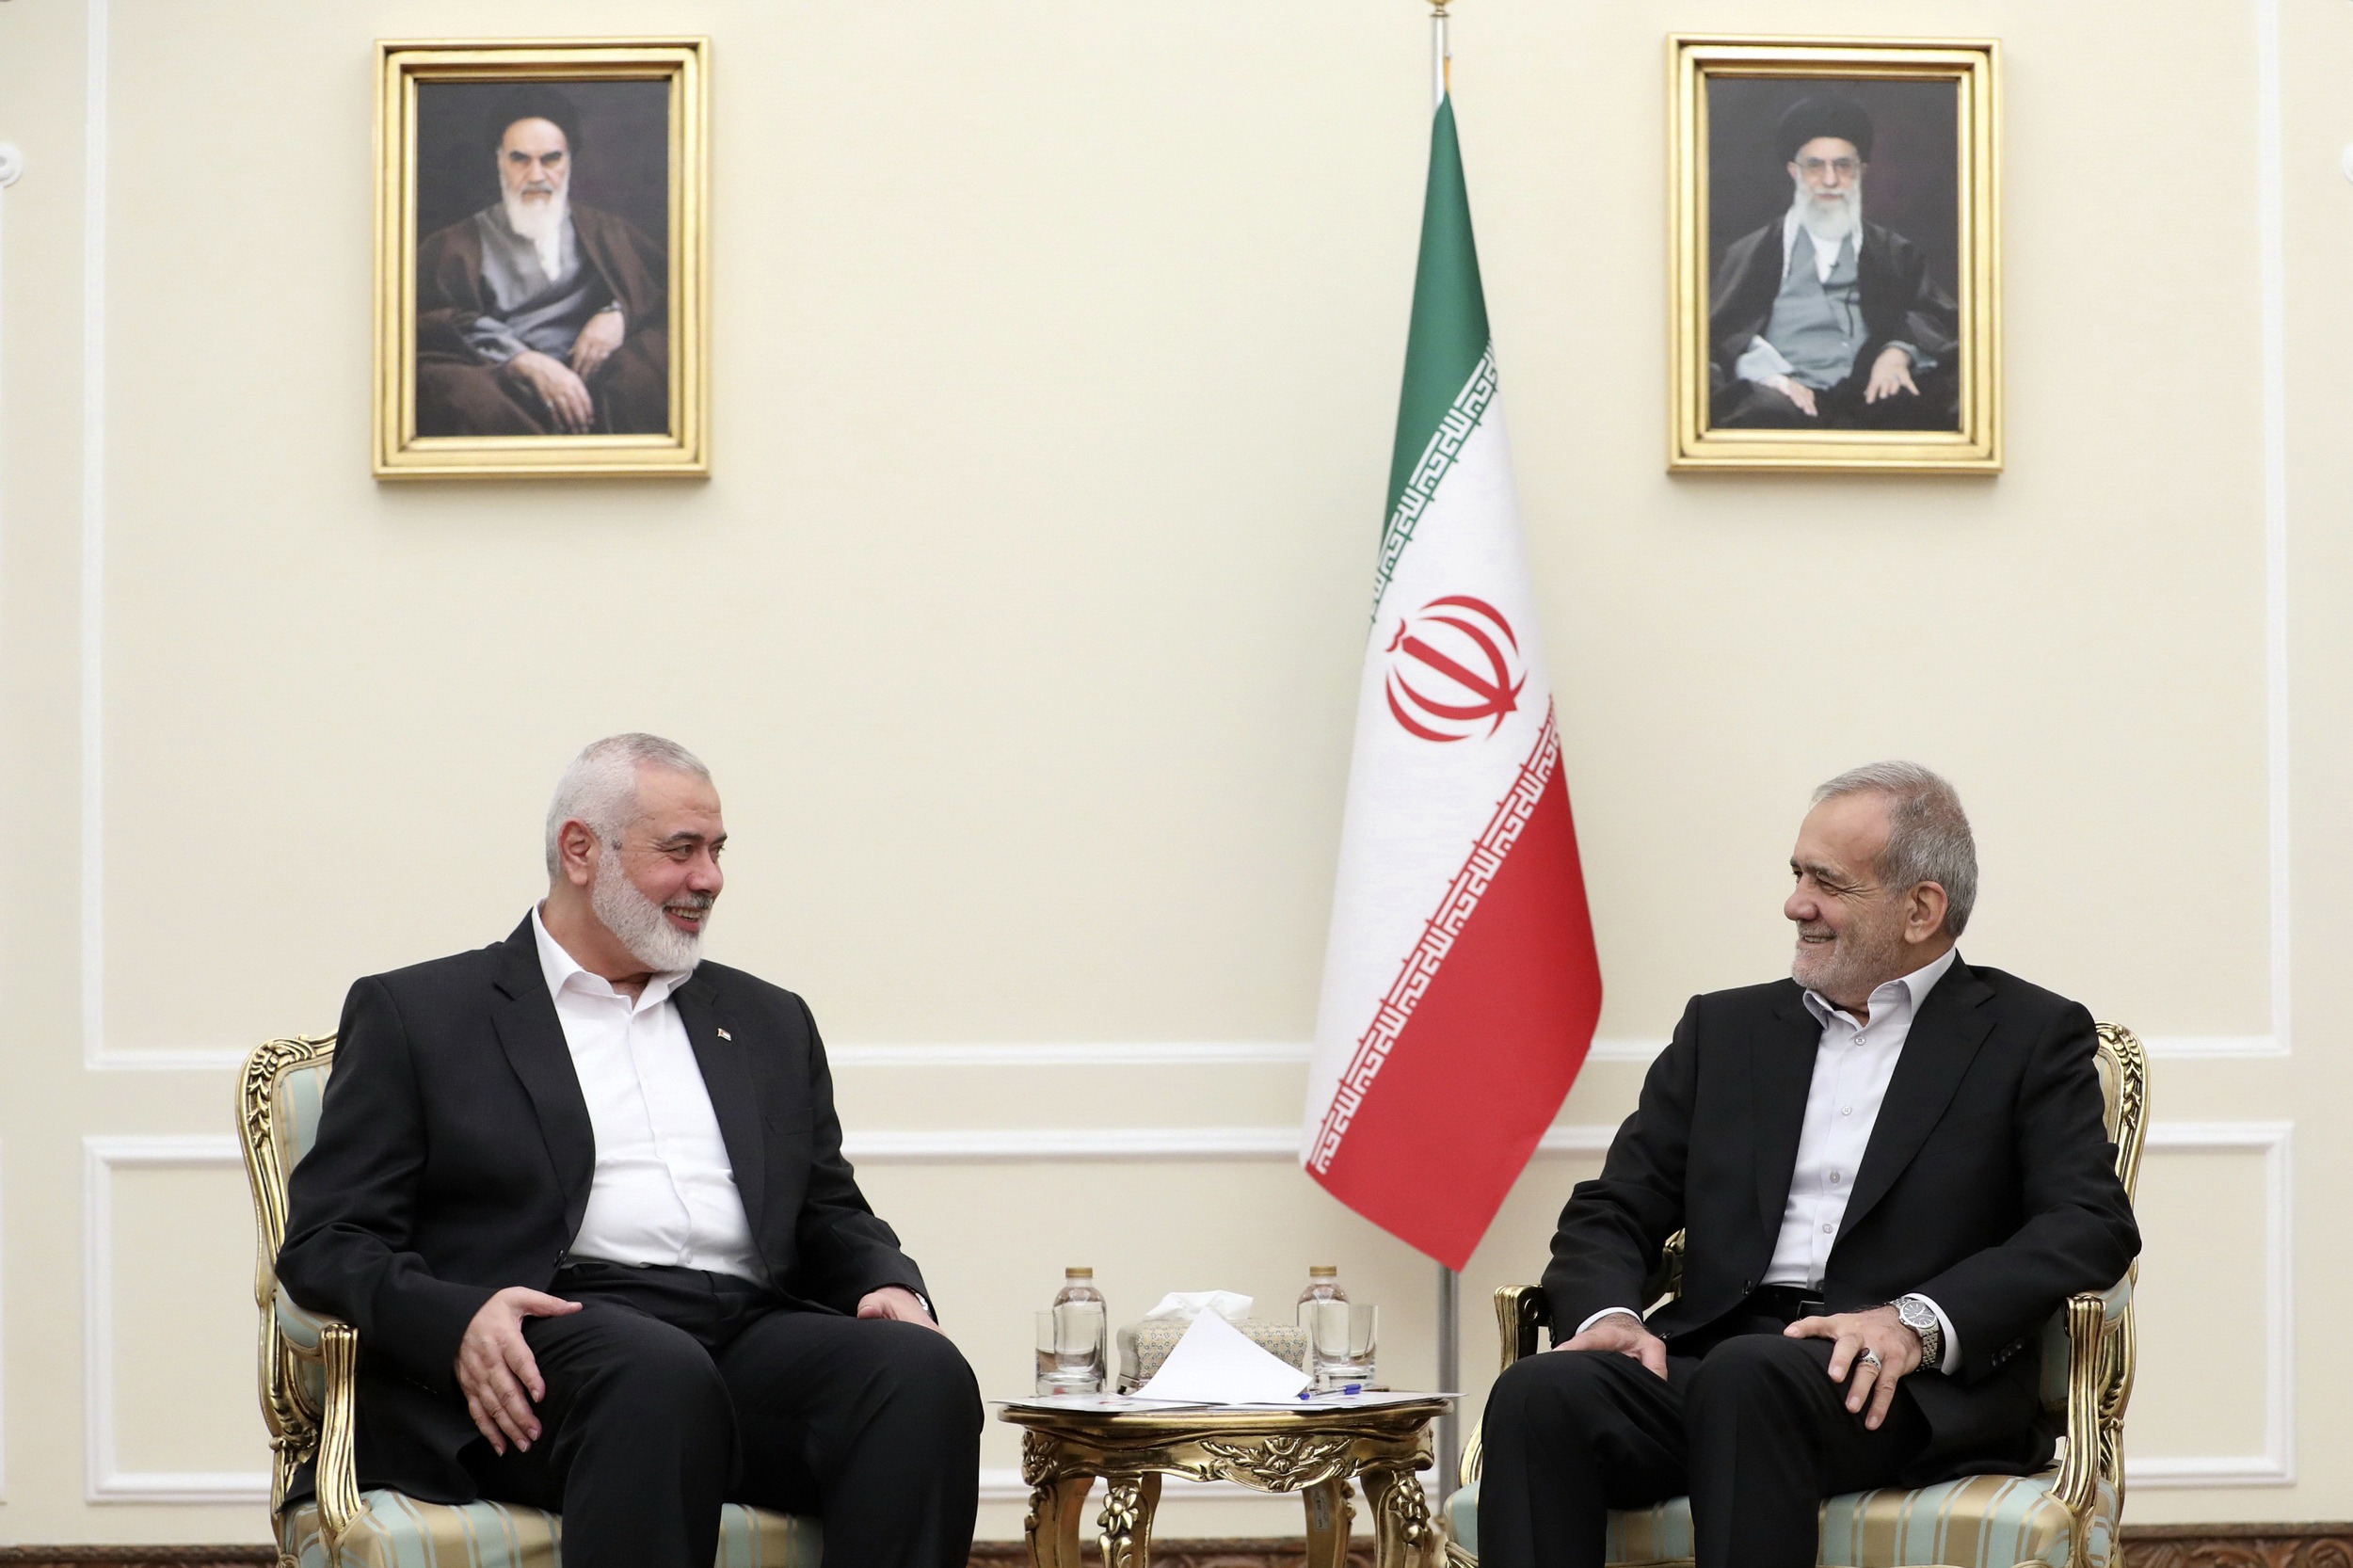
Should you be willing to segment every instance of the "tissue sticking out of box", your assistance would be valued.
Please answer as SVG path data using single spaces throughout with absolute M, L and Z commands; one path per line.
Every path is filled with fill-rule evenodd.
M 1200 1310 L 1153 1378 L 1136 1392 L 1139 1398 L 1214 1403 L 1271 1403 L 1293 1400 L 1311 1381 L 1305 1372 L 1265 1351 L 1226 1320 L 1220 1310 Z
M 1247 1319 L 1255 1304 L 1255 1298 L 1220 1290 L 1168 1293 L 1144 1316 L 1144 1320 L 1171 1320 L 1190 1323 L 1205 1312 L 1212 1313 L 1233 1323 Z

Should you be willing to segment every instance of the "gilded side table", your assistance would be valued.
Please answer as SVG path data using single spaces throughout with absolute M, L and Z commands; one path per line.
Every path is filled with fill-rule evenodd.
M 1104 1568 L 1149 1568 L 1152 1524 L 1163 1475 L 1232 1481 L 1268 1493 L 1300 1492 L 1306 1511 L 1306 1568 L 1345 1568 L 1353 1509 L 1346 1483 L 1359 1479 L 1374 1513 L 1377 1568 L 1430 1568 L 1442 1555 L 1417 1472 L 1433 1466 L 1428 1426 L 1450 1401 L 1433 1398 L 1345 1411 L 1080 1411 L 1007 1407 L 1000 1418 L 1025 1428 L 1023 1474 L 1032 1497 L 1024 1528 L 1033 1568 L 1080 1568 L 1080 1517 L 1092 1483 L 1099 1476 L 1108 1485 L 1098 1523 Z

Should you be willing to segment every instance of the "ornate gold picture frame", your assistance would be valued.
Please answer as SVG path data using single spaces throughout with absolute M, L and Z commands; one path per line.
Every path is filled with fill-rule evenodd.
M 1997 472 L 2002 468 L 1998 173 L 1998 45 L 1992 41 L 1673 35 L 1669 38 L 1670 470 Z
M 378 42 L 374 472 L 379 479 L 708 475 L 707 399 L 708 40 L 696 38 L 385 41 Z

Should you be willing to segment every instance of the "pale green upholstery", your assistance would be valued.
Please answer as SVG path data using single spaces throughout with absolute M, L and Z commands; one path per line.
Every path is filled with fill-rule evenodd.
M 1823 1504 L 1820 1562 L 1864 1568 L 1898 1568 L 1925 1563 L 1958 1568 L 2011 1568 L 2026 1564 L 2069 1568 L 2073 1518 L 2050 1494 L 2057 1470 L 2029 1478 L 1977 1476 L 1913 1491 L 1887 1489 L 1832 1497 Z M 1617 1512 L 1610 1516 L 1607 1550 L 1611 1564 L 1687 1563 L 1694 1553 L 1688 1498 L 1677 1497 L 1647 1510 Z M 1446 1512 L 1452 1537 L 1464 1555 L 1477 1556 L 1477 1482 L 1452 1494 Z M 2087 1559 L 2100 1568 L 2111 1563 L 2116 1501 L 2113 1489 L 2104 1482 Z
M 2133 1278 L 2129 1275 L 2103 1293 L 2076 1297 L 2055 1316 L 2041 1336 L 2041 1398 L 2068 1436 L 2057 1465 L 2033 1477 L 1974 1476 L 1915 1490 L 1885 1489 L 1833 1496 L 1823 1503 L 1819 1564 L 1849 1568 L 2107 1568 L 2121 1561 L 2114 1545 L 2121 1509 L 2121 1424 L 2133 1377 Z M 2120 1177 L 2129 1196 L 2136 1185 L 2147 1104 L 2146 1058 L 2131 1031 L 2106 1023 L 2098 1027 L 2098 1067 Z M 1676 1496 L 1649 1509 L 1611 1512 L 1606 1551 L 1612 1568 L 1689 1563 L 1694 1549 L 1689 1498 Z M 1444 1509 L 1452 1568 L 1476 1568 L 1481 1433 L 1475 1431 L 1465 1456 L 1461 1487 Z M 1535 1352 L 1546 1308 L 1540 1287 L 1507 1287 L 1496 1293 L 1504 1366 Z M 1681 1233 L 1667 1242 L 1657 1287 L 1669 1300 L 1680 1287 Z
M 274 1260 L 284 1233 L 286 1175 L 312 1144 L 335 1044 L 329 1037 L 268 1041 L 249 1058 L 240 1090 L 241 1125 L 260 1237 L 255 1295 L 264 1321 L 260 1390 L 276 1453 L 273 1496 L 281 1568 L 561 1568 L 561 1520 L 546 1511 L 488 1501 L 457 1506 L 429 1504 L 386 1489 L 358 1494 L 351 1474 L 349 1418 L 357 1337 L 345 1324 L 297 1306 L 275 1282 Z M 822 1533 L 815 1520 L 730 1504 L 724 1510 L 715 1568 L 822 1568 Z M 319 1501 L 282 1506 L 294 1467 L 319 1456 L 319 1494 L 353 1514 L 337 1533 L 325 1528 Z
M 364 1492 L 365 1512 L 338 1544 L 344 1568 L 559 1568 L 561 1522 L 557 1515 L 535 1509 L 487 1501 L 456 1507 L 424 1504 L 391 1490 Z M 822 1535 L 816 1522 L 731 1504 L 723 1510 L 716 1568 L 822 1568 Z M 307 1503 L 288 1512 L 280 1522 L 280 1549 L 302 1568 L 330 1568 L 330 1560 L 318 1532 L 316 1507 Z

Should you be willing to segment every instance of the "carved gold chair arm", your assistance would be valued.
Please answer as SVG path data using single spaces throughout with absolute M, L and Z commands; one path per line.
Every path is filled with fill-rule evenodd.
M 335 1561 L 340 1540 L 363 1511 L 357 1484 L 354 1445 L 358 1331 L 344 1322 L 323 1319 L 318 1353 L 323 1370 L 324 1394 L 314 1476 L 321 1535 L 330 1562 Z
M 1538 1353 L 1541 1332 L 1549 1320 L 1548 1297 L 1542 1286 L 1507 1286 L 1497 1288 L 1494 1297 L 1499 1337 L 1500 1368 L 1509 1368 L 1514 1361 Z M 1478 1482 L 1483 1468 L 1483 1420 L 1475 1422 L 1465 1443 L 1458 1473 L 1458 1484 L 1467 1486 Z
M 1499 1368 L 1508 1368 L 1517 1360 L 1539 1353 L 1540 1332 L 1549 1321 L 1548 1295 L 1541 1285 L 1498 1287 L 1494 1295 L 1499 1339 Z
M 2067 1440 L 2060 1471 L 2051 1495 L 2078 1520 L 2077 1543 L 2084 1543 L 2101 1476 L 2103 1448 L 2103 1373 L 2109 1361 L 2111 1341 L 2121 1326 L 2121 1317 L 2110 1319 L 2107 1293 L 2082 1293 L 2070 1298 L 2066 1306 L 2070 1349 L 2065 1407 Z

